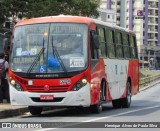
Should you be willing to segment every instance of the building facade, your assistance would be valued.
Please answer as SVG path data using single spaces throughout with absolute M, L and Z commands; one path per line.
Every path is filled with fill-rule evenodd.
M 98 8 L 99 16 L 99 18 L 98 19 L 102 21 L 111 23 L 115 25 L 116 25 L 116 14 L 114 10 L 111 10 Z
M 159 66 L 160 68 L 160 26 L 157 25 L 160 25 L 160 0 L 100 0 L 100 8 L 102 7 L 106 7 L 106 9 L 113 10 L 116 12 L 116 24 L 119 26 L 135 31 L 137 39 L 137 43 L 138 47 L 139 57 L 142 63 L 142 67 L 144 67 L 144 63 L 146 62 L 150 63 L 150 66 L 154 67 Z

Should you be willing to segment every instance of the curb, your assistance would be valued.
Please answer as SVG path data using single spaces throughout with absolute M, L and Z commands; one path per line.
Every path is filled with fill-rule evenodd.
M 10 117 L 22 115 L 27 112 L 29 112 L 28 108 L 26 107 L 23 108 L 12 109 L 8 109 L 2 110 L 0 112 L 0 119 Z

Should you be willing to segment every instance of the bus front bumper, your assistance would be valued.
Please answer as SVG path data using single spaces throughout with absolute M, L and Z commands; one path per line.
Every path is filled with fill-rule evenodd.
M 90 94 L 90 85 L 88 82 L 86 85 L 79 90 L 77 91 L 70 91 L 63 93 L 35 93 L 23 91 L 17 91 L 11 84 L 10 87 L 10 97 L 11 105 L 31 106 L 67 106 L 81 106 L 86 107 L 90 106 L 91 101 Z M 49 101 L 49 102 L 40 100 L 40 96 L 42 96 L 43 95 L 50 95 L 54 97 L 53 101 Z

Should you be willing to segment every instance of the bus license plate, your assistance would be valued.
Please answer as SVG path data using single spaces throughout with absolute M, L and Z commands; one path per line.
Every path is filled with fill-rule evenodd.
M 54 98 L 54 96 L 52 95 L 40 95 L 40 100 L 53 100 Z

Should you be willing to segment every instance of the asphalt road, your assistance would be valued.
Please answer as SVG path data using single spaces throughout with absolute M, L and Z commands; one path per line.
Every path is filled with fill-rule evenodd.
M 81 130 L 85 130 L 84 128 L 89 127 L 91 127 L 86 129 L 94 131 L 100 130 L 105 130 L 113 131 L 117 129 L 113 128 L 106 128 L 109 127 L 122 126 L 122 124 L 127 124 L 123 126 L 129 127 L 127 128 L 118 128 L 118 130 L 127 131 L 141 130 L 144 131 L 156 130 L 158 131 L 160 128 L 157 128 L 156 127 L 156 126 L 160 127 L 160 84 L 158 84 L 141 92 L 136 95 L 132 97 L 132 103 L 130 108 L 113 109 L 111 103 L 105 104 L 103 107 L 103 112 L 100 114 L 93 114 L 87 109 L 59 109 L 45 112 L 40 116 L 33 116 L 28 113 L 22 116 L 14 117 L 12 118 L 0 119 L 0 122 L 6 123 L 7 122 L 24 122 L 23 124 L 27 123 L 25 122 L 31 122 L 28 124 L 31 124 L 35 122 L 51 122 L 50 125 L 51 126 L 56 128 L 52 129 L 47 128 L 39 129 L 23 129 L 24 131 L 27 130 L 50 131 L 53 130 L 66 130 L 64 131 L 74 130 L 76 129 L 73 128 L 60 128 L 58 129 L 57 126 L 64 127 L 74 127 L 79 128 L 76 131 Z M 140 128 L 131 128 L 134 125 Z M 147 126 L 154 127 L 155 127 L 155 128 L 148 128 Z M 82 124 L 82 122 L 85 122 L 85 124 Z M 15 129 L 16 131 L 20 129 Z M 86 123 L 87 122 L 92 122 L 90 123 Z M 97 123 L 97 122 L 101 122 L 102 123 Z M 159 126 L 156 122 L 158 122 Z

